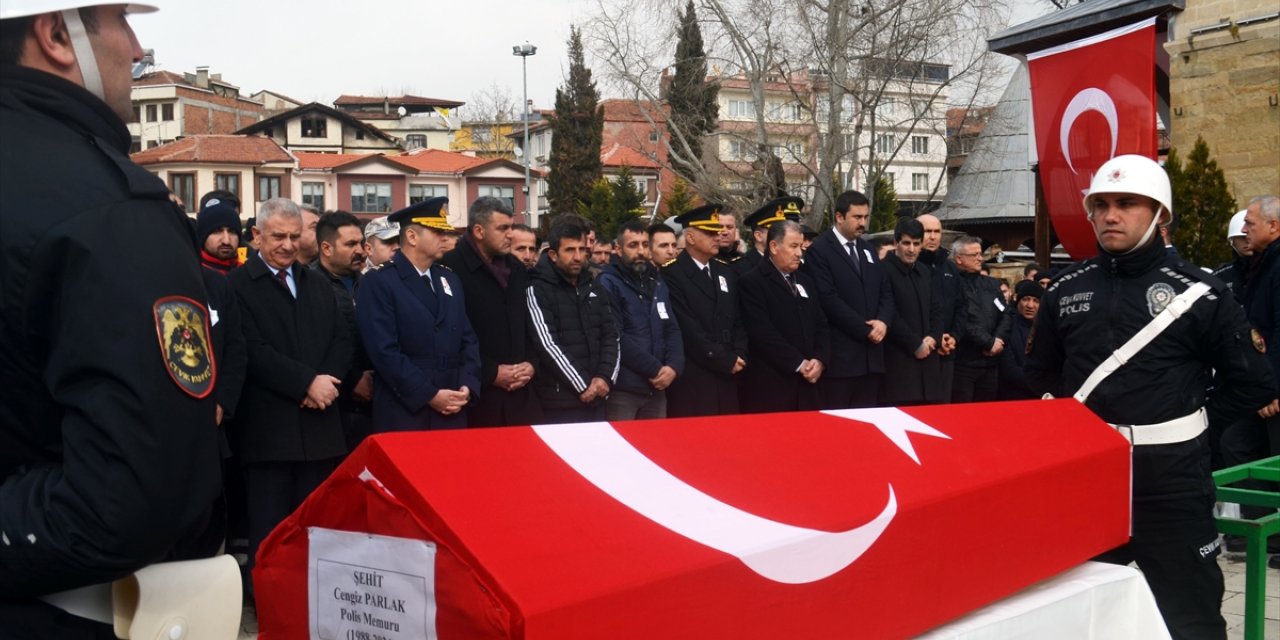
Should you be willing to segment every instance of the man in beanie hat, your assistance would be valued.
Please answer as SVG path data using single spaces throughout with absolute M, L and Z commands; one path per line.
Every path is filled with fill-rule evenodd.
M 1007 312 L 1013 316 L 1012 328 L 1008 347 L 1003 350 L 998 365 L 998 399 L 1031 399 L 1037 397 L 1029 387 L 1023 369 L 1026 358 L 1026 352 L 1034 320 L 1039 308 L 1044 289 L 1037 282 L 1030 280 L 1022 280 L 1017 283 L 1014 289 L 1014 303 Z
M 196 237 L 201 246 L 200 260 L 203 265 L 224 275 L 238 265 L 237 252 L 239 245 L 240 218 L 235 206 L 217 199 L 211 199 L 201 208 L 196 217 Z

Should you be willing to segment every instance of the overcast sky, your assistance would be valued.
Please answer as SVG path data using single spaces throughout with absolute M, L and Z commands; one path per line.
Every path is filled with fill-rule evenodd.
M 528 94 L 536 108 L 551 108 L 567 67 L 566 42 L 570 25 L 593 15 L 594 0 L 463 0 L 456 2 L 425 2 L 421 0 L 368 0 L 361 2 L 326 0 L 292 3 L 263 0 L 220 0 L 215 3 L 189 1 L 166 3 L 159 13 L 132 16 L 131 22 L 143 47 L 155 50 L 156 68 L 176 72 L 194 72 L 197 66 L 206 66 L 248 95 L 265 88 L 302 101 L 329 104 L 340 95 L 399 95 L 403 93 L 465 102 L 494 84 L 510 92 L 518 105 L 521 93 L 521 59 L 512 55 L 511 46 L 528 41 L 539 48 L 536 55 L 528 59 Z M 1023 21 L 1051 9 L 1048 0 L 1011 0 Z

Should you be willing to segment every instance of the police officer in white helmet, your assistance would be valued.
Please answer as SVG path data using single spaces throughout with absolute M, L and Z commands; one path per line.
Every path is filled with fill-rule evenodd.
M 1144 573 L 1174 638 L 1225 638 L 1225 623 L 1220 613 L 1224 579 L 1216 561 L 1220 549 L 1212 512 L 1214 500 L 1207 417 L 1226 425 L 1268 403 L 1275 385 L 1267 362 L 1253 344 L 1243 311 L 1220 281 L 1164 250 L 1156 226 L 1171 222 L 1174 210 L 1168 178 L 1157 162 L 1143 156 L 1127 155 L 1111 159 L 1097 171 L 1083 205 L 1098 239 L 1099 255 L 1070 267 L 1047 288 L 1029 341 L 1025 370 L 1033 390 L 1059 397 L 1072 395 L 1133 443 L 1132 536 L 1128 544 L 1101 555 L 1099 560 L 1126 564 L 1134 560 Z M 1210 370 L 1220 373 L 1218 392 L 1207 399 Z
M 213 394 L 217 371 L 208 340 L 211 326 L 191 222 L 169 201 L 169 191 L 160 179 L 128 160 L 131 66 L 143 56 L 126 14 L 155 7 L 76 0 L 4 0 L 0 5 L 0 274 L 0 621 L 0 637 L 60 638 L 113 637 L 111 583 L 121 578 L 145 585 L 164 583 L 163 594 L 178 594 L 194 582 L 167 578 L 176 564 L 160 562 L 212 555 L 221 541 L 213 506 L 221 487 Z M 214 607 L 171 617 L 118 601 L 117 629 L 131 637 L 197 637 L 215 627 L 233 633 L 239 617 Z M 210 613 L 232 620 L 205 624 Z M 233 563 L 231 581 L 240 611 Z

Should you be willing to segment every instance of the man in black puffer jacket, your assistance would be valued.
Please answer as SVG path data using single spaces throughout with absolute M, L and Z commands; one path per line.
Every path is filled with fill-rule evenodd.
M 1006 314 L 1004 299 L 997 280 L 980 274 L 982 263 L 980 240 L 971 236 L 965 236 L 953 243 L 952 253 L 957 269 L 958 281 L 956 314 L 954 320 L 954 334 L 956 338 L 956 364 L 952 395 L 952 402 L 992 401 L 996 399 L 998 383 L 997 366 L 998 359 L 1010 337 L 1012 317 Z
M 559 423 L 604 420 L 604 401 L 617 380 L 620 364 L 619 338 L 614 324 L 607 294 L 584 267 L 588 254 L 586 243 L 587 230 L 580 222 L 571 219 L 554 224 L 548 237 L 549 250 L 532 272 L 527 295 L 531 330 L 541 361 L 543 374 L 534 378 L 534 390 L 543 405 L 545 423 Z

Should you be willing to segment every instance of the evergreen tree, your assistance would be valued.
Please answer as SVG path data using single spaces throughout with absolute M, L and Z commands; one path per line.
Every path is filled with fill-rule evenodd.
M 613 215 L 613 188 L 607 178 L 601 177 L 593 182 L 586 198 L 578 201 L 576 208 L 577 213 L 592 223 L 596 230 L 598 239 L 606 238 L 605 229 Z
M 636 218 L 643 213 L 643 207 L 645 196 L 640 190 L 632 175 L 631 169 L 624 165 L 619 171 L 617 178 L 612 184 L 611 205 L 609 210 L 610 218 L 605 229 L 607 239 L 615 237 L 618 229 L 626 222 Z
M 1199 136 L 1184 166 L 1180 160 L 1175 149 L 1171 149 L 1164 167 L 1170 179 L 1174 213 L 1173 242 L 1182 258 L 1198 266 L 1213 267 L 1228 261 L 1233 255 L 1225 238 L 1225 232 L 1230 219 L 1237 209 L 1236 201 L 1229 192 L 1223 172 L 1210 156 L 1208 145 Z
M 585 64 L 580 31 L 572 27 L 569 41 L 570 67 L 566 84 L 556 90 L 555 114 L 549 117 L 552 134 L 552 146 L 550 154 L 547 196 L 552 213 L 576 211 L 582 203 L 589 203 L 594 182 L 601 177 L 602 167 L 600 158 L 603 124 L 603 109 L 599 104 L 599 94 L 590 71 Z
M 679 25 L 673 73 L 666 97 L 670 110 L 669 122 L 674 130 L 670 144 L 673 151 L 672 158 L 675 171 L 690 181 L 694 181 L 701 162 L 701 144 L 704 137 L 716 128 L 718 117 L 718 84 L 708 81 L 708 65 L 693 0 L 688 0 L 684 13 L 678 13 Z M 689 153 L 685 152 L 680 138 L 688 145 Z
M 873 233 L 893 229 L 897 225 L 899 205 L 894 186 L 888 176 L 882 172 L 878 175 L 873 187 L 873 191 L 871 199 L 872 203 L 869 226 L 869 232 Z
M 677 176 L 674 180 L 672 187 L 665 200 L 665 207 L 666 213 L 664 217 L 673 217 L 684 213 L 694 208 L 694 202 L 693 195 L 690 190 L 688 184 L 684 179 Z

